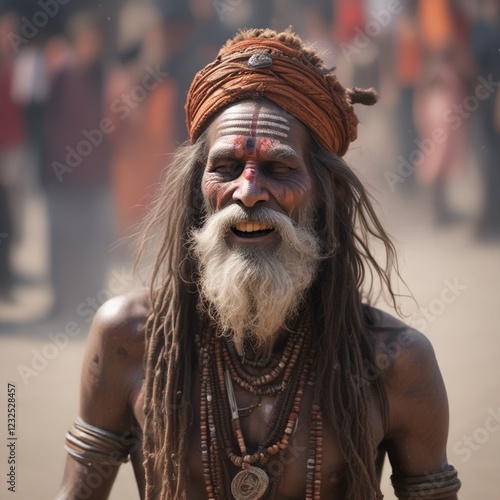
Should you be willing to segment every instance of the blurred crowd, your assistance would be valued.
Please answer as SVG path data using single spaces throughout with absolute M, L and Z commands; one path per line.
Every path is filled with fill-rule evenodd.
M 477 238 L 498 238 L 500 233 L 500 91 L 500 8 L 498 0 L 272 0 L 150 0 L 95 2 L 88 0 L 40 0 L 23 3 L 0 0 L 0 300 L 7 301 L 18 279 L 11 254 L 25 235 L 26 202 L 34 191 L 41 192 L 46 202 L 50 254 L 48 275 L 55 299 L 51 315 L 72 308 L 100 290 L 109 265 L 109 249 L 113 242 L 129 235 L 144 213 L 171 152 L 187 138 L 184 122 L 184 97 L 195 72 L 215 57 L 219 48 L 240 27 L 294 28 L 299 35 L 325 50 L 327 64 L 338 69 L 342 84 L 375 87 L 386 97 L 397 124 L 397 150 L 387 178 L 388 186 L 409 194 L 423 189 L 432 194 L 436 224 L 459 223 L 461 216 L 450 208 L 445 190 L 451 176 L 463 173 L 471 154 L 478 160 L 483 184 L 483 199 L 480 217 L 474 222 Z

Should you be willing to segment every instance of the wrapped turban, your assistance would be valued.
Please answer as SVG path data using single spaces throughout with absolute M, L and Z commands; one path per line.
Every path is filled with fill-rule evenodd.
M 374 90 L 346 89 L 339 83 L 334 75 L 311 63 L 302 51 L 293 48 L 275 39 L 257 37 L 241 41 L 220 50 L 216 60 L 197 73 L 188 92 L 186 104 L 186 122 L 191 142 L 195 142 L 212 116 L 230 104 L 247 99 L 266 98 L 285 110 L 305 125 L 323 148 L 340 156 L 345 154 L 351 142 L 356 139 L 358 119 L 351 104 L 358 102 L 370 105 L 375 103 L 377 99 Z

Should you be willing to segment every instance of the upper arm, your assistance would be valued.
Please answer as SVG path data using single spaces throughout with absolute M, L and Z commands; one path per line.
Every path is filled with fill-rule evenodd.
M 385 375 L 384 380 L 389 406 L 389 419 L 384 442 L 394 473 L 404 477 L 419 476 L 426 476 L 432 481 L 431 474 L 445 470 L 448 465 L 446 454 L 449 420 L 448 401 L 444 384 L 431 343 L 424 335 L 412 329 L 405 328 L 404 345 L 400 348 L 391 368 Z M 450 500 L 456 499 L 456 493 L 446 498 Z
M 375 361 L 379 371 L 387 400 L 387 418 L 384 424 L 383 448 L 387 450 L 393 473 L 399 478 L 398 483 L 411 481 L 437 494 L 437 486 L 443 475 L 439 476 L 432 475 L 446 471 L 446 478 L 450 474 L 446 455 L 449 421 L 448 401 L 444 384 L 432 345 L 424 335 L 388 314 L 366 305 L 365 316 L 367 327 L 375 346 Z M 453 493 L 442 499 L 446 500 L 455 500 L 457 494 Z M 413 478 L 407 481 L 403 478 Z
M 142 368 L 143 340 L 142 334 L 145 316 L 141 310 L 137 311 L 138 304 L 125 296 L 109 300 L 99 309 L 91 325 L 82 367 L 80 391 L 80 418 L 87 423 L 113 433 L 126 439 L 130 439 L 129 433 L 136 431 L 130 403 L 132 394 L 137 388 Z M 119 466 L 115 464 L 82 464 L 68 454 L 62 487 L 58 499 L 80 498 L 99 499 L 107 498 Z
M 446 391 L 431 344 L 422 334 L 413 331 L 406 336 L 408 344 L 401 350 L 400 359 L 396 360 L 393 372 L 386 384 L 389 407 L 389 422 L 386 440 L 390 460 L 395 471 L 406 476 L 414 476 L 440 470 L 446 459 L 446 447 L 449 415 Z
M 130 308 L 135 306 L 129 304 L 126 297 L 117 297 L 105 303 L 98 311 L 91 326 L 81 372 L 80 401 L 80 415 L 83 420 L 96 426 L 118 433 L 128 432 L 130 426 L 129 404 L 132 392 L 136 386 L 138 371 L 142 368 L 143 345 L 142 329 Z

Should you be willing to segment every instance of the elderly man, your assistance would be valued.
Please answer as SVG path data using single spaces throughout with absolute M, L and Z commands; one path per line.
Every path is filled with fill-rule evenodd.
M 394 299 L 390 278 L 394 248 L 378 221 L 361 184 L 341 158 L 357 135 L 353 103 L 374 104 L 374 92 L 344 89 L 324 67 L 320 58 L 289 31 L 245 30 L 224 46 L 216 60 L 197 74 L 188 94 L 186 108 L 191 143 L 181 148 L 169 168 L 157 200 L 145 224 L 142 249 L 159 239 L 150 290 L 112 299 L 99 310 L 92 325 L 83 367 L 80 416 L 67 434 L 66 448 L 69 454 L 59 498 L 107 498 L 120 463 L 131 457 L 141 499 L 382 499 L 379 482 L 386 452 L 393 470 L 392 481 L 398 498 L 456 499 L 460 483 L 446 458 L 448 415 L 446 392 L 431 346 L 424 336 L 388 315 L 362 302 L 362 288 L 369 271 L 380 278 Z M 387 254 L 387 268 L 379 266 L 373 256 L 367 236 L 382 242 Z

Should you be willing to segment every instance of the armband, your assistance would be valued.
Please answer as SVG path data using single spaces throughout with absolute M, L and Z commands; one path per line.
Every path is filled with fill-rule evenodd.
M 420 476 L 407 477 L 396 474 L 391 475 L 391 481 L 398 499 L 416 499 L 427 499 L 436 500 L 448 497 L 458 492 L 461 486 L 461 483 L 457 476 L 457 471 L 451 464 L 446 470 Z
M 117 465 L 127 462 L 129 458 L 130 444 L 127 444 L 126 436 L 113 433 L 88 424 L 78 417 L 71 428 L 66 434 L 65 450 L 76 460 L 87 465 L 91 465 L 95 463 Z

